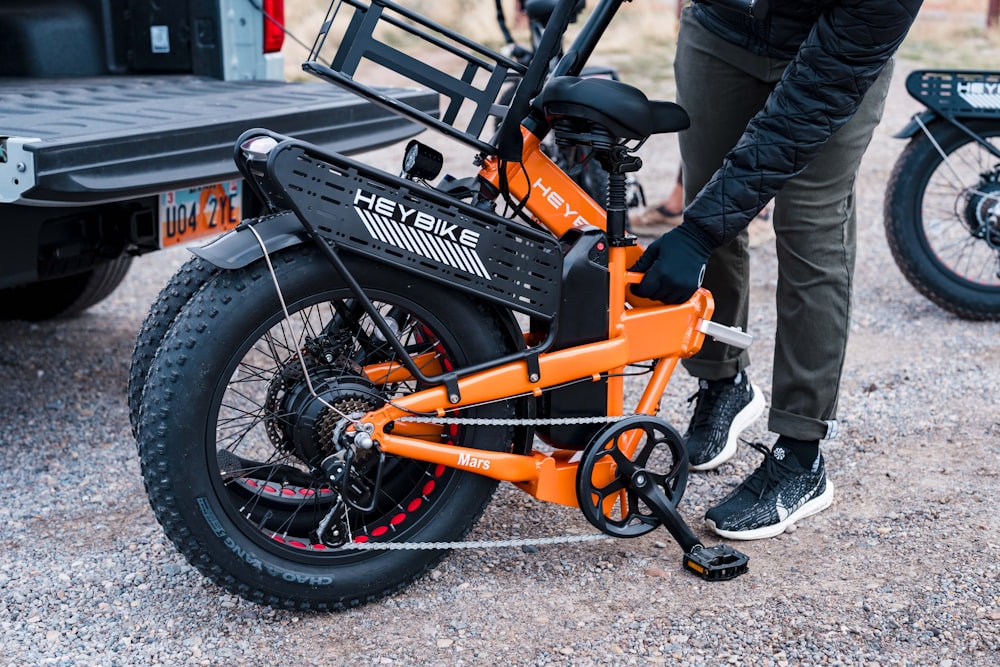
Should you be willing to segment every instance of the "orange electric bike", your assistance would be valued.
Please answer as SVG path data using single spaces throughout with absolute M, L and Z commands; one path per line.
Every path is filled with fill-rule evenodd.
M 521 544 L 525 542 L 462 543 L 502 480 L 541 500 L 579 508 L 601 536 L 637 537 L 663 525 L 683 549 L 682 566 L 705 579 L 728 579 L 746 571 L 746 556 L 724 545 L 704 546 L 678 513 L 689 469 L 680 434 L 657 415 L 660 398 L 679 360 L 697 353 L 706 335 L 743 348 L 751 342 L 747 333 L 711 322 L 713 299 L 704 289 L 679 306 L 643 301 L 628 290 L 642 275 L 628 271 L 642 250 L 626 229 L 626 176 L 641 167 L 634 150 L 651 135 L 686 128 L 688 115 L 672 102 L 652 101 L 625 82 L 576 76 L 624 0 L 601 0 L 550 77 L 548 60 L 559 46 L 577 0 L 558 0 L 531 64 L 519 64 L 389 0 L 333 0 L 305 69 L 469 146 L 479 172 L 465 178 L 439 177 L 441 153 L 415 140 L 407 146 L 400 176 L 264 129 L 249 130 L 238 141 L 234 155 L 247 183 L 271 210 L 197 251 L 153 305 L 137 344 L 130 380 L 130 399 L 144 482 L 157 520 L 191 564 L 218 584 L 248 599 L 278 607 L 342 608 L 377 599 L 412 582 L 455 548 Z M 538 147 L 550 131 L 558 143 L 586 145 L 609 174 L 607 202 L 595 202 Z M 404 93 L 414 86 L 439 92 L 443 104 L 436 115 L 410 105 Z M 378 87 L 363 83 L 369 72 L 382 70 L 411 83 Z M 508 108 L 495 102 L 512 70 L 521 81 Z M 646 379 L 642 392 L 626 391 L 640 376 Z

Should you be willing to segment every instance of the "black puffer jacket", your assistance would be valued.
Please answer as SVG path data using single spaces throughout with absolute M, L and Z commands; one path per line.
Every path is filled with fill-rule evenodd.
M 899 46 L 915 18 L 922 0 L 770 0 L 770 12 L 759 21 L 705 4 L 694 4 L 691 9 L 698 21 L 715 34 L 760 55 L 791 60 L 780 82 L 715 175 L 685 211 L 685 220 L 707 234 L 717 246 L 733 240 L 790 178 L 804 170 L 835 131 L 853 117 L 866 93 Z

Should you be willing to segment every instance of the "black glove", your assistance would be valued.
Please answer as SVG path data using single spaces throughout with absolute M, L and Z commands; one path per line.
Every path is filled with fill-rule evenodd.
M 649 246 L 630 270 L 646 273 L 640 283 L 631 286 L 632 293 L 639 297 L 658 300 L 668 304 L 674 304 L 686 302 L 702 283 L 708 258 L 715 249 L 715 245 L 707 234 L 688 222 L 684 223 L 663 235 Z

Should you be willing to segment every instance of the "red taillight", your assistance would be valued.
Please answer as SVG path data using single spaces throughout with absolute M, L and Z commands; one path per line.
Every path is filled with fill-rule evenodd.
M 262 6 L 264 13 L 264 39 L 263 50 L 266 54 L 280 51 L 284 41 L 285 34 L 283 29 L 284 19 L 284 0 L 263 0 Z

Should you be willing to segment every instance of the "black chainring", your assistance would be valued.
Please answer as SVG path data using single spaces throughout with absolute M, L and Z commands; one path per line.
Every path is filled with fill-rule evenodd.
M 638 537 L 660 526 L 662 521 L 641 499 L 631 486 L 633 475 L 637 470 L 644 469 L 648 475 L 663 491 L 671 505 L 676 507 L 686 487 L 688 471 L 688 460 L 681 435 L 669 423 L 649 415 L 636 415 L 622 420 L 596 434 L 585 450 L 577 472 L 577 496 L 580 507 L 589 522 L 604 533 L 616 537 Z M 623 438 L 638 438 L 633 455 L 629 458 L 622 450 Z

